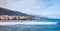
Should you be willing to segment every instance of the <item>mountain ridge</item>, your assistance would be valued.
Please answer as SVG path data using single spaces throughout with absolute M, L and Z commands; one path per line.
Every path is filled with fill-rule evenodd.
M 13 11 L 8 9 L 2 8 L 0 8 L 0 15 L 13 15 L 22 16 L 26 16 L 28 15 L 21 12 Z
M 29 16 L 31 20 L 32 19 L 37 19 L 35 18 L 42 19 L 53 19 L 51 18 L 41 16 L 31 15 L 20 12 L 11 10 L 9 9 L 4 8 L 0 8 L 0 15 L 4 15 L 15 16 Z
M 0 15 L 4 15 L 15 16 L 29 16 L 30 19 L 34 19 L 36 17 L 33 15 L 31 15 L 20 12 L 11 10 L 9 9 L 4 8 L 0 8 Z

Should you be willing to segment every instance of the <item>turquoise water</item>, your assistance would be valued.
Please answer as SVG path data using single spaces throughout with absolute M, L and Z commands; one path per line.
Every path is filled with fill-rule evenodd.
M 60 31 L 60 20 L 58 19 L 54 20 L 50 20 L 43 19 L 39 20 L 32 20 L 31 21 L 35 21 L 42 22 L 40 21 L 45 22 L 58 22 L 58 24 L 54 25 L 21 25 L 23 24 L 12 25 L 0 26 L 0 31 Z M 19 21 L 18 19 L 17 21 Z M 29 21 L 31 20 L 29 20 L 27 20 Z M 11 21 L 12 21 L 12 20 L 11 19 Z

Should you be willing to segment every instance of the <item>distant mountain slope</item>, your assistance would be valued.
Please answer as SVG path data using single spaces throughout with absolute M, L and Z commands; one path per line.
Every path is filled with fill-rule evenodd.
M 52 19 L 50 18 L 41 16 L 31 15 L 20 12 L 15 11 L 3 8 L 0 8 L 0 15 L 8 15 L 13 16 L 11 15 L 22 16 L 29 16 L 31 20 L 32 19 Z
M 26 16 L 28 15 L 20 12 L 9 10 L 4 8 L 0 8 L 0 15 L 13 15 L 22 16 Z
M 13 16 L 11 15 L 22 16 L 29 16 L 31 20 L 32 19 L 35 19 L 35 16 L 33 15 L 29 15 L 24 13 L 11 10 L 3 8 L 0 8 L 0 15 L 8 15 Z

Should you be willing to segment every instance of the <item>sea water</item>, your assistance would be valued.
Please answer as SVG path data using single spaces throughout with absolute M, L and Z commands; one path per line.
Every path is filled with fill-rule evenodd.
M 26 21 L 24 22 L 29 21 L 42 22 L 57 22 L 57 24 L 53 25 L 55 24 L 50 25 L 52 24 L 48 25 L 50 24 L 46 25 L 31 25 L 33 24 L 29 25 L 22 24 L 10 25 L 0 25 L 0 31 L 60 31 L 60 19 L 56 19 L 54 20 L 50 19 L 46 20 L 47 19 L 44 19 L 40 20 L 12 20 L 2 21 L 1 19 L 1 22 L 15 22 Z

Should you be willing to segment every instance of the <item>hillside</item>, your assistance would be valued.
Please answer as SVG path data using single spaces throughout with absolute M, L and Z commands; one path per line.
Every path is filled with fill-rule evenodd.
M 0 8 L 0 15 L 13 15 L 22 16 L 26 16 L 28 15 L 20 12 L 14 11 L 8 9 L 2 8 Z
M 18 16 L 29 16 L 31 20 L 32 19 L 35 19 L 35 16 L 33 15 L 29 15 L 24 13 L 11 10 L 3 8 L 0 8 L 0 15 L 4 15 L 15 16 L 15 15 Z
M 40 19 L 53 19 L 51 18 L 50 18 L 42 16 L 31 15 L 20 12 L 15 11 L 3 8 L 0 8 L 0 15 L 7 15 L 14 16 L 12 15 L 16 16 L 14 15 L 19 16 L 29 16 L 31 20 L 32 19 L 37 19 L 35 18 Z

